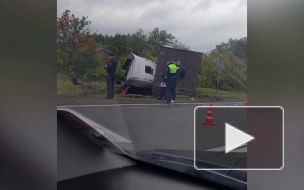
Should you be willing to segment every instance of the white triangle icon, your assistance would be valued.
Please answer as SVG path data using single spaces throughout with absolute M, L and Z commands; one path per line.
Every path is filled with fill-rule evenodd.
M 249 135 L 238 129 L 227 123 L 225 123 L 225 153 L 227 153 L 247 143 L 248 142 L 253 140 L 254 138 L 253 136 Z

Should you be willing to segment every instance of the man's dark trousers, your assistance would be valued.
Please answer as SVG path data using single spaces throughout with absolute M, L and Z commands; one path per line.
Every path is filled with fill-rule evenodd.
M 107 94 L 106 98 L 111 99 L 115 98 L 114 97 L 114 81 L 111 76 L 107 75 L 106 80 L 107 78 Z
M 167 98 L 166 102 L 169 104 L 171 103 L 172 97 L 172 90 L 174 83 L 175 78 L 173 77 L 174 78 L 169 78 L 166 83 L 166 92 Z
M 174 80 L 172 86 L 172 93 L 171 91 L 172 95 L 172 100 L 176 101 L 175 100 L 177 94 L 176 93 L 176 88 L 177 82 L 178 81 Z

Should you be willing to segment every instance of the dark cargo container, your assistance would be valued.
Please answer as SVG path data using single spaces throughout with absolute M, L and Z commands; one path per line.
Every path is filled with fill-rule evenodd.
M 182 82 L 179 90 L 179 94 L 182 94 L 190 96 L 195 96 L 198 77 L 199 72 L 201 68 L 202 57 L 203 53 L 191 51 L 177 49 L 169 47 L 164 46 L 160 48 L 160 50 L 156 67 L 156 72 L 154 81 L 153 86 L 153 96 L 156 97 L 159 95 L 160 89 L 160 84 L 162 81 L 162 75 L 164 71 L 167 66 L 166 61 L 167 57 L 171 56 L 175 58 L 177 61 L 177 59 L 181 60 L 182 64 L 185 68 L 186 72 L 186 75 Z

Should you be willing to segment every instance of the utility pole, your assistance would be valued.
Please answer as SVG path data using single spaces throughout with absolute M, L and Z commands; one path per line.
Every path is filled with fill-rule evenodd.
M 219 75 L 220 71 L 221 70 L 217 69 L 217 74 L 218 72 L 217 79 L 216 90 L 216 94 L 218 94 L 219 84 Z
M 218 60 L 216 63 L 217 73 L 217 77 L 216 90 L 216 94 L 218 94 L 219 85 L 219 81 L 220 77 L 219 75 L 221 70 L 224 69 L 224 61 L 223 63 L 222 59 Z

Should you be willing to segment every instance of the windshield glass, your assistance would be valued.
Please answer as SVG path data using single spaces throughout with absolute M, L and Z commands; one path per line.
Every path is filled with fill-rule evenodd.
M 57 86 L 58 110 L 67 111 L 75 115 L 83 121 L 82 125 L 94 129 L 94 133 L 87 133 L 95 142 L 104 141 L 97 138 L 102 134 L 110 141 L 116 144 L 122 152 L 142 159 L 145 154 L 171 155 L 178 156 L 180 160 L 175 161 L 194 167 L 195 154 L 194 147 L 197 147 L 196 159 L 202 162 L 200 167 L 232 167 L 245 156 L 247 150 L 246 146 L 239 147 L 229 158 L 224 156 L 225 150 L 225 140 L 223 131 L 226 122 L 246 130 L 246 110 L 235 113 L 227 108 L 219 110 L 215 106 L 242 106 L 247 105 L 247 40 L 246 33 L 247 7 L 246 3 L 239 9 L 235 9 L 231 17 L 225 14 L 221 16 L 222 21 L 232 18 L 238 18 L 234 22 L 240 24 L 231 29 L 231 23 L 227 24 L 214 20 L 213 26 L 206 24 L 201 28 L 196 24 L 184 21 L 174 21 L 176 26 L 171 28 L 164 25 L 164 20 L 160 19 L 157 25 L 145 26 L 147 22 L 142 20 L 140 25 L 134 25 L 130 18 L 121 22 L 125 24 L 111 24 L 116 22 L 109 21 L 101 26 L 102 20 L 109 20 L 101 16 L 98 20 L 94 12 L 71 12 L 69 7 L 65 7 L 58 12 L 57 27 Z M 195 120 L 195 110 L 196 106 L 206 106 Z M 174 158 L 161 157 L 167 165 Z M 194 33 L 184 30 L 190 26 Z M 185 6 L 177 3 L 183 11 Z M 125 17 L 132 17 L 130 11 Z M 179 18 L 183 14 L 173 14 Z M 112 19 L 121 20 L 118 16 Z M 133 26 L 144 26 L 139 29 Z M 210 13 L 208 20 L 213 17 Z M 199 16 L 203 19 L 207 16 Z M 121 9 L 115 5 L 116 9 Z

